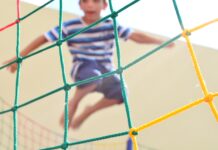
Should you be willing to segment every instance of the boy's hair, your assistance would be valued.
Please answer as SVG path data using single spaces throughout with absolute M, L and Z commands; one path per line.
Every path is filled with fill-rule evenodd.
M 105 3 L 108 1 L 104 0 L 102 1 Z M 79 4 L 81 1 L 82 0 L 79 0 Z

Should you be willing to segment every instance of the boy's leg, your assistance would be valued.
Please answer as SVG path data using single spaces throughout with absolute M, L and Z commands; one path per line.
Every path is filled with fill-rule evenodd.
M 95 90 L 97 85 L 95 84 L 91 84 L 91 85 L 81 88 L 76 88 L 76 90 L 74 96 L 69 102 L 68 110 L 69 110 L 68 114 L 68 118 L 69 122 L 68 126 L 70 125 L 73 118 L 75 114 L 78 107 L 79 102 L 81 101 L 83 97 L 87 95 L 89 93 Z M 63 128 L 64 126 L 64 113 L 63 113 L 60 119 L 60 124 Z
M 100 100 L 93 105 L 86 108 L 85 109 L 78 117 L 74 119 L 70 125 L 71 127 L 75 129 L 80 127 L 81 124 L 90 116 L 96 112 L 104 108 L 106 108 L 110 106 L 112 106 L 116 104 L 120 104 L 123 102 L 120 100 L 114 99 L 110 99 L 104 98 Z

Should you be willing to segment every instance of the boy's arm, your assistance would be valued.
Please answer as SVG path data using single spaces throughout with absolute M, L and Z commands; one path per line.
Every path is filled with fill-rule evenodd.
M 22 57 L 26 56 L 30 53 L 37 49 L 39 47 L 47 42 L 48 42 L 48 41 L 44 35 L 40 35 L 39 37 L 34 40 L 24 49 L 20 52 L 20 54 Z M 17 63 L 15 63 L 13 64 L 9 66 L 8 65 L 8 70 L 12 73 L 14 73 L 17 69 Z M 15 58 L 17 57 L 14 57 L 10 59 L 3 63 L 6 64 L 7 64 L 17 59 Z
M 159 45 L 163 43 L 163 41 L 159 39 L 152 37 L 140 32 L 134 32 L 129 36 L 129 40 L 130 39 L 138 43 L 143 44 L 155 44 Z M 168 47 L 173 47 L 174 45 L 174 43 L 172 43 L 167 46 Z
M 23 57 L 28 55 L 30 53 L 37 49 L 37 48 L 41 46 L 47 42 L 48 42 L 48 41 L 44 35 L 40 35 L 40 36 L 31 42 L 25 49 L 21 51 L 20 55 Z

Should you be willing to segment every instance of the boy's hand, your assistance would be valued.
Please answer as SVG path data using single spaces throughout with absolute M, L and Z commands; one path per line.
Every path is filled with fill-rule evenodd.
M 7 67 L 8 70 L 12 73 L 14 73 L 17 69 L 17 63 L 16 62 Z M 3 64 L 7 64 L 11 62 L 16 60 L 16 57 L 13 58 L 4 62 Z

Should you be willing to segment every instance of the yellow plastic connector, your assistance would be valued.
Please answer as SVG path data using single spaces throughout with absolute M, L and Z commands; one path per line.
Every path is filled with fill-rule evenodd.
M 131 128 L 129 132 L 129 136 L 131 137 L 133 143 L 134 149 L 134 150 L 138 150 L 138 148 L 136 136 L 137 134 L 138 136 L 138 132 L 136 128 Z
M 191 31 L 187 29 L 185 29 L 184 31 L 183 29 L 182 36 L 185 37 L 190 36 L 191 35 Z
M 214 97 L 217 96 L 217 93 L 213 94 L 214 93 L 210 93 L 206 96 L 205 96 L 204 100 L 206 100 L 204 101 L 208 103 L 213 114 L 216 120 L 218 121 L 218 113 L 216 108 L 214 104 L 213 103 Z
M 212 102 L 214 98 L 214 94 L 212 93 L 208 93 L 208 95 L 206 95 L 204 99 L 205 99 L 205 102 Z

